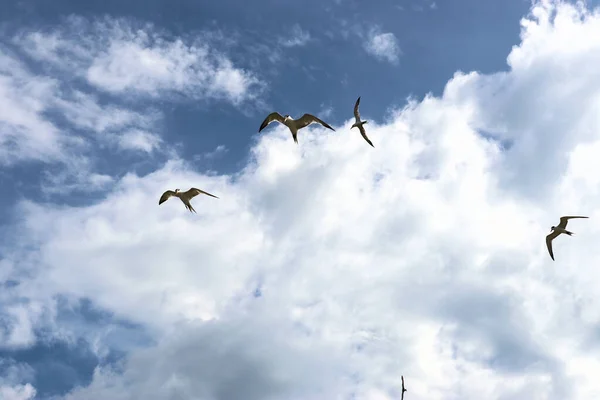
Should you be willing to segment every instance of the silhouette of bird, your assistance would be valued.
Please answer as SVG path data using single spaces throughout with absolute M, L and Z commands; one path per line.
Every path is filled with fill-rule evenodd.
M 357 126 L 363 138 L 373 147 L 375 147 L 374 146 L 367 136 L 366 134 L 365 127 L 364 129 L 363 125 L 369 122 L 367 121 L 361 121 L 360 116 L 359 109 L 359 105 L 361 97 L 359 96 L 355 104 L 354 110 L 354 114 L 356 122 L 352 125 L 351 129 Z
M 267 116 L 260 126 L 259 131 L 260 132 L 271 123 L 275 121 L 283 124 L 287 126 L 292 134 L 294 142 L 298 144 L 297 135 L 297 131 L 313 123 L 318 123 L 327 128 L 336 131 L 332 127 L 325 122 L 313 115 L 309 114 L 305 114 L 297 120 L 295 120 L 288 115 L 282 116 L 277 112 L 273 112 Z
M 179 189 L 175 189 L 175 191 L 168 190 L 160 197 L 159 201 L 159 205 L 163 203 L 173 196 L 180 198 L 180 199 L 188 210 L 191 212 L 197 213 L 190 203 L 190 200 L 197 195 L 201 193 L 215 198 L 219 198 L 218 197 L 209 193 L 196 188 L 192 188 L 185 192 L 180 192 Z

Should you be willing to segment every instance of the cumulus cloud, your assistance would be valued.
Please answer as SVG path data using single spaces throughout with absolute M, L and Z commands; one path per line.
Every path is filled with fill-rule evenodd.
M 126 365 L 120 367 L 122 371 L 114 371 L 109 367 L 96 369 L 93 383 L 88 387 L 76 390 L 65 398 L 69 400 L 131 399 L 144 398 L 148 399 L 183 398 L 230 399 L 244 399 L 254 400 L 280 398 L 301 399 L 308 398 L 320 389 L 329 388 L 333 385 L 327 380 L 336 379 L 335 375 L 322 373 L 322 366 L 332 364 L 332 354 L 326 349 L 320 353 L 308 348 L 311 342 L 293 343 L 286 334 L 288 330 L 280 324 L 278 332 L 268 332 L 276 321 L 271 319 L 268 324 L 253 317 L 249 319 L 242 318 L 224 321 L 213 321 L 201 324 L 195 323 L 180 325 L 177 330 L 156 347 L 143 350 L 127 360 Z M 173 357 L 156 362 L 165 353 L 173 354 Z M 235 331 L 237 335 L 231 336 L 230 331 Z
M 149 24 L 137 26 L 134 21 L 122 19 L 109 19 L 89 21 L 80 17 L 70 17 L 64 27 L 46 32 L 39 31 L 23 34 L 14 40 L 33 58 L 51 63 L 58 67 L 73 71 L 92 85 L 109 93 L 125 95 L 132 93 L 154 97 L 170 95 L 196 99 L 220 99 L 236 104 L 255 97 L 262 83 L 254 74 L 236 66 L 226 55 L 212 48 L 201 38 L 187 38 L 174 37 Z
M 382 33 L 379 28 L 372 28 L 368 33 L 365 41 L 363 45 L 366 51 L 370 54 L 381 60 L 387 61 L 393 64 L 397 63 L 401 54 L 401 51 L 396 37 L 392 32 Z
M 597 176 L 600 135 L 598 127 L 600 79 L 596 61 L 600 55 L 600 14 L 577 5 L 541 0 L 522 21 L 521 43 L 508 56 L 509 71 L 492 74 L 458 73 L 448 82 L 441 97 L 428 96 L 394 111 L 386 122 L 371 121 L 367 131 L 377 146 L 373 151 L 358 134 L 335 134 L 313 125 L 302 132 L 299 147 L 294 145 L 285 127 L 272 127 L 259 137 L 247 166 L 234 176 L 201 174 L 179 159 L 146 176 L 129 174 L 115 182 L 114 190 L 95 205 L 69 207 L 23 201 L 17 209 L 22 217 L 13 234 L 22 245 L 5 256 L 0 271 L 29 271 L 12 290 L 12 295 L 49 305 L 56 294 L 87 298 L 116 315 L 144 325 L 159 344 L 131 352 L 124 365 L 98 368 L 91 386 L 73 391 L 66 399 L 194 398 L 219 399 L 254 399 L 399 398 L 400 375 L 404 375 L 413 399 L 591 399 L 598 390 L 600 305 L 597 295 L 600 255 L 596 253 L 600 195 Z M 177 200 L 156 205 L 162 190 L 172 187 L 200 187 L 221 198 L 197 197 L 193 201 L 198 214 L 189 214 Z M 559 216 L 574 213 L 591 216 L 569 225 L 577 236 L 555 240 L 556 263 L 549 258 L 543 239 Z M 348 119 L 337 131 L 347 131 L 353 121 Z

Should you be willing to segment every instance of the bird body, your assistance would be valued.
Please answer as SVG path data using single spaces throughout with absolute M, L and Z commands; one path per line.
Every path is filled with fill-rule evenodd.
M 190 200 L 197 195 L 201 193 L 215 198 L 219 198 L 218 197 L 209 193 L 196 188 L 192 188 L 185 192 L 180 192 L 179 188 L 174 191 L 168 190 L 160 197 L 159 201 L 159 205 L 163 203 L 173 196 L 178 197 L 183 203 L 186 208 L 191 212 L 196 213 L 195 209 L 191 206 Z
M 404 392 L 408 391 L 405 388 L 404 382 L 404 378 L 405 377 L 401 376 L 402 383 L 402 387 L 401 400 L 405 399 L 404 398 Z
M 359 106 L 361 97 L 359 96 L 355 104 L 354 111 L 355 120 L 356 122 L 352 125 L 351 129 L 357 127 L 359 130 L 362 136 L 367 142 L 369 144 L 373 147 L 375 147 L 374 146 L 367 136 L 366 133 L 365 129 L 363 125 L 368 123 L 368 121 L 361 121 L 359 110 Z
M 288 115 L 282 116 L 277 112 L 273 112 L 267 116 L 261 125 L 259 129 L 259 133 L 267 126 L 271 123 L 275 121 L 283 124 L 288 127 L 292 135 L 294 142 L 298 144 L 297 135 L 297 131 L 313 123 L 318 123 L 327 128 L 333 131 L 336 131 L 332 127 L 320 119 L 313 115 L 309 114 L 305 114 L 297 120 Z
M 562 216 L 560 219 L 560 223 L 556 226 L 551 226 L 551 233 L 546 236 L 546 242 L 548 250 L 553 261 L 554 259 L 552 244 L 552 240 L 561 234 L 565 234 L 569 236 L 573 236 L 573 232 L 566 230 L 566 227 L 569 219 L 580 218 L 589 218 L 585 216 Z

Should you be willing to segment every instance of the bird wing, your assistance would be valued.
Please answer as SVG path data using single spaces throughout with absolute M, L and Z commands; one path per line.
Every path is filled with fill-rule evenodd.
M 266 127 L 273 121 L 277 121 L 283 124 L 284 120 L 283 116 L 282 116 L 277 112 L 272 112 L 272 113 L 268 115 L 262 123 L 259 129 L 259 132 L 263 130 Z
M 357 121 L 357 122 L 361 122 L 360 121 L 359 105 L 361 97 L 359 96 L 355 104 L 354 109 L 354 115 Z
M 167 191 L 163 193 L 159 200 L 159 205 L 163 203 L 171 197 L 175 195 L 175 192 L 170 190 L 167 190 Z
M 186 199 L 190 200 L 191 199 L 197 195 L 201 193 L 215 198 L 219 198 L 218 197 L 214 195 L 199 189 L 195 188 L 192 188 L 187 191 L 183 193 Z
M 589 218 L 585 216 L 563 216 L 560 218 L 560 222 L 558 226 L 560 228 L 565 229 L 567 225 L 569 219 L 580 218 Z
M 318 123 L 325 127 L 334 131 L 336 130 L 331 127 L 331 126 L 317 117 L 313 115 L 309 114 L 304 114 L 302 117 L 295 121 L 298 130 L 309 125 L 312 123 Z
M 358 127 L 363 138 L 373 147 L 375 147 L 374 146 L 367 136 L 366 133 L 365 129 L 364 129 L 363 125 L 359 125 Z
M 553 261 L 554 259 L 554 258 L 552 246 L 552 240 L 561 234 L 555 230 L 553 232 L 546 236 L 546 242 L 549 253 L 552 259 Z

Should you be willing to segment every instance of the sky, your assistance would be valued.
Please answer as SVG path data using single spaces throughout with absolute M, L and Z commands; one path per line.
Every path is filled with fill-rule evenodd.
M 600 9 L 597 1 L 382 0 L 370 3 L 355 0 L 255 1 L 130 0 L 32 2 L 0 0 L 0 289 L 0 400 L 391 400 L 400 399 L 401 375 L 406 379 L 406 400 L 554 399 L 587 400 L 600 397 L 600 270 L 600 209 Z M 275 123 L 258 133 L 261 122 L 273 110 L 296 118 L 310 112 L 335 127 L 335 133 L 315 124 L 301 130 L 295 145 L 287 127 Z M 164 190 L 199 188 L 219 197 L 197 196 L 191 201 L 197 213 L 189 213 L 177 198 L 157 204 Z M 562 235 L 554 241 L 555 262 L 548 255 L 544 238 L 562 215 L 590 216 L 569 222 L 573 237 Z M 352 128 L 356 97 L 373 148 Z

